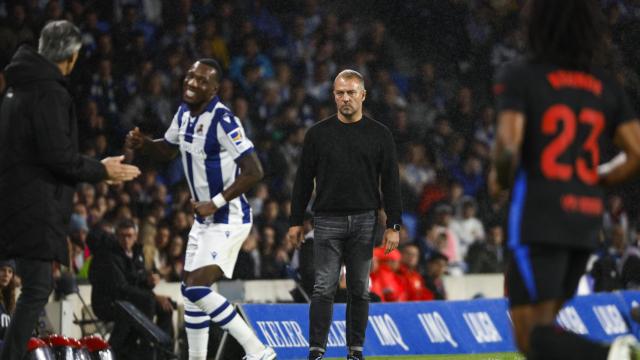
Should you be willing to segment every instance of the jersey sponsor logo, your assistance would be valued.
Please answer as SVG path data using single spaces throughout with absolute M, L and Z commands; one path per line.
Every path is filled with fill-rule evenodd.
M 564 88 L 568 88 L 587 91 L 592 93 L 597 96 L 601 96 L 602 92 L 602 85 L 601 81 L 589 74 L 582 72 L 574 71 L 558 70 L 547 74 L 547 78 L 552 87 L 557 90 Z
M 604 206 L 601 198 L 598 197 L 582 196 L 571 194 L 566 194 L 561 197 L 561 204 L 562 208 L 565 212 L 572 213 L 580 213 L 586 215 L 594 216 L 598 216 L 602 215 Z

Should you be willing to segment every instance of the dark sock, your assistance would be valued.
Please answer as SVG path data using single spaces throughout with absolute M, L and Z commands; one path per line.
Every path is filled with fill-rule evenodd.
M 530 338 L 530 353 L 527 358 L 529 360 L 569 360 L 573 359 L 588 360 L 606 360 L 609 352 L 609 346 L 592 341 L 582 336 L 567 331 L 557 326 L 549 325 L 535 327 L 532 332 Z

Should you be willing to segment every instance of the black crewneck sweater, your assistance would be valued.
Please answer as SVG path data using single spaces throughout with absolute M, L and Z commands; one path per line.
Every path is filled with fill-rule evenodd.
M 301 161 L 293 190 L 290 222 L 292 226 L 302 225 L 305 210 L 314 188 L 315 179 L 316 197 L 312 208 L 316 215 L 348 215 L 381 208 L 383 204 L 387 217 L 387 227 L 401 223 L 401 203 L 398 166 L 395 146 L 391 132 L 382 124 L 365 116 L 359 121 L 352 123 L 343 123 L 335 115 L 317 123 L 308 130 L 304 142 Z

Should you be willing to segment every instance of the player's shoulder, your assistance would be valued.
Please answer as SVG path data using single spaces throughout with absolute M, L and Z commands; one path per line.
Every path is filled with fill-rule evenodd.
M 622 86 L 619 82 L 614 76 L 611 72 L 601 67 L 594 67 L 590 72 L 591 75 L 597 79 L 602 83 L 604 88 L 616 92 Z
M 523 77 L 535 70 L 538 65 L 534 63 L 531 59 L 525 57 L 521 57 L 505 63 L 498 67 L 496 79 L 501 79 L 513 77 Z
M 219 123 L 224 126 L 227 124 L 231 124 L 232 125 L 236 123 L 236 118 L 231 109 L 224 104 L 219 100 L 209 111 L 212 118 L 212 122 Z

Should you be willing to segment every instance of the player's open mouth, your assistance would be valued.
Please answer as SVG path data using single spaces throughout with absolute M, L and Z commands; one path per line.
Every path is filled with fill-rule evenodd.
M 192 90 L 188 89 L 185 91 L 185 95 L 188 97 L 193 97 L 195 96 L 195 92 Z

